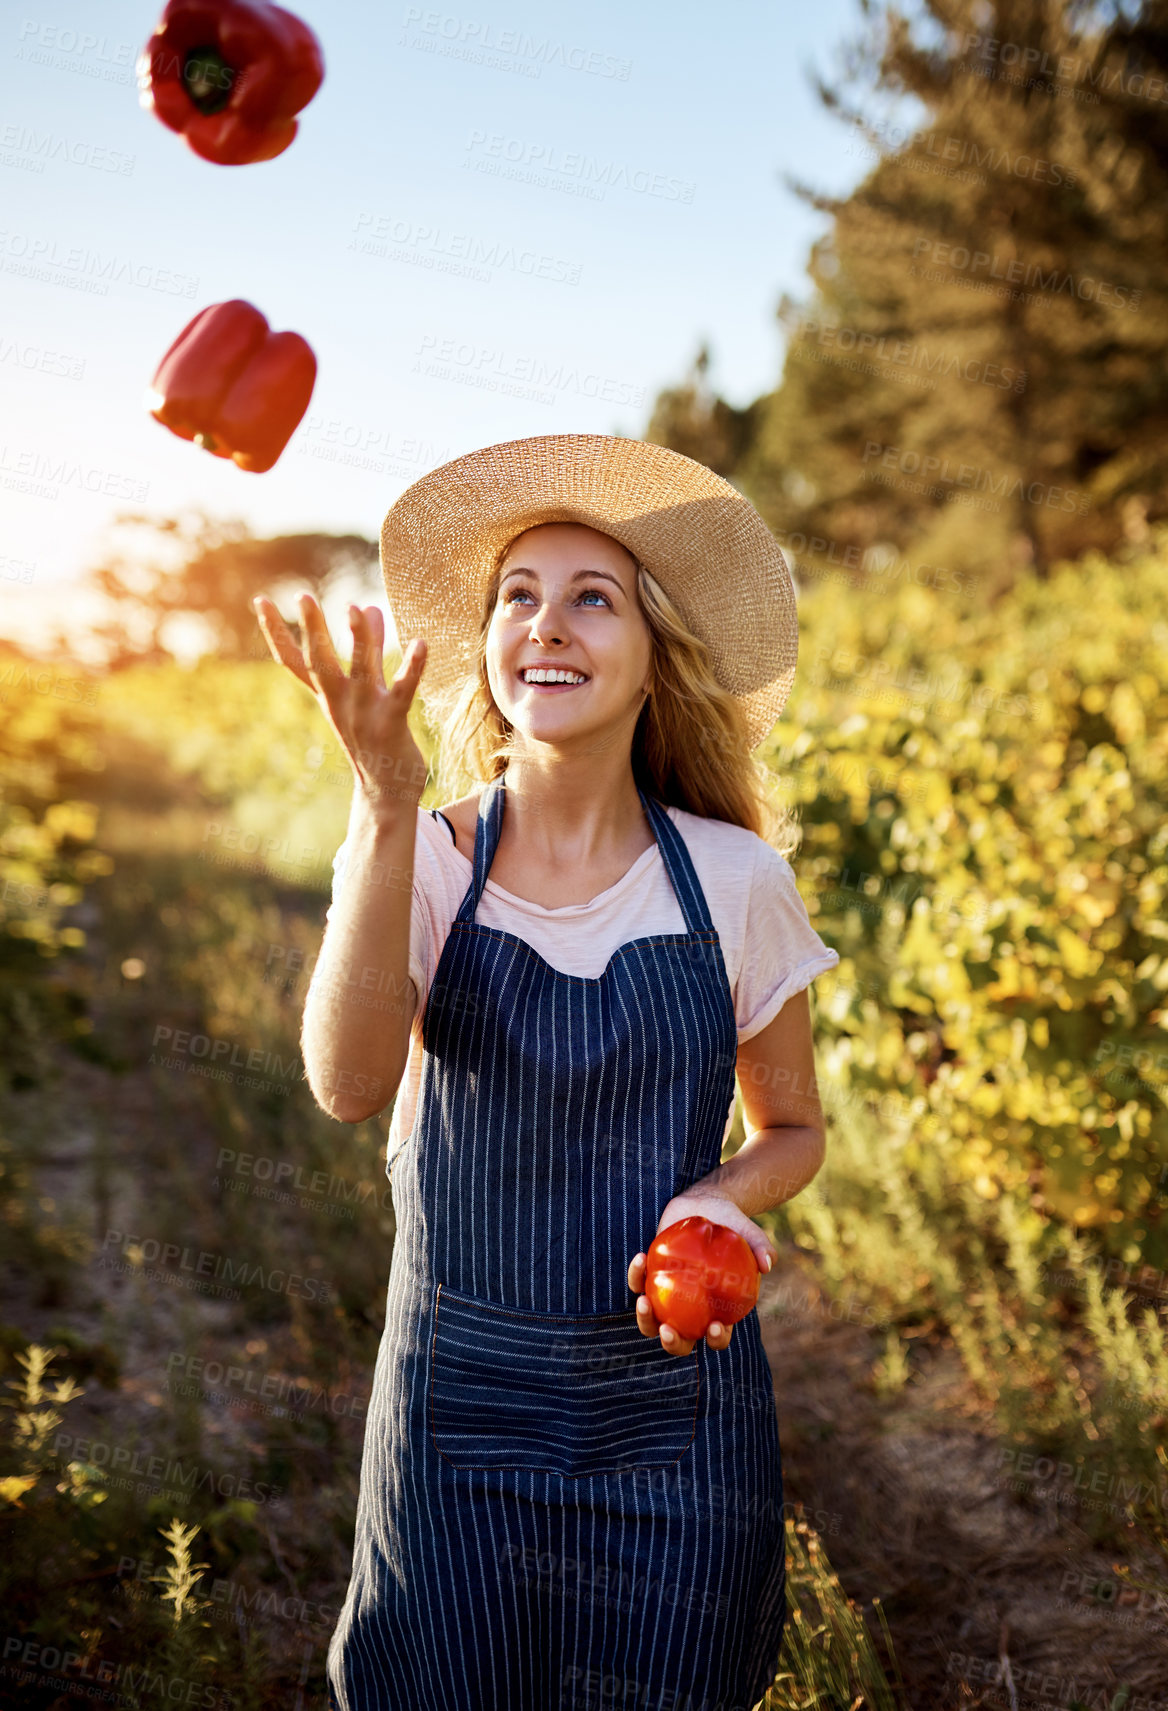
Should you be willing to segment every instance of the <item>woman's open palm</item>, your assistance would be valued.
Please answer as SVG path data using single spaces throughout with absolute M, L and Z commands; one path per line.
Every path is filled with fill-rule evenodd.
M 400 668 L 387 686 L 383 669 L 384 616 L 378 607 L 349 607 L 354 646 L 348 674 L 335 653 L 321 607 L 310 593 L 298 596 L 304 639 L 303 652 L 272 602 L 258 595 L 252 604 L 273 657 L 310 689 L 349 757 L 356 784 L 374 811 L 388 812 L 416 806 L 423 793 L 429 769 L 408 727 L 407 716 L 425 664 L 427 649 L 425 638 L 413 638 L 406 647 Z

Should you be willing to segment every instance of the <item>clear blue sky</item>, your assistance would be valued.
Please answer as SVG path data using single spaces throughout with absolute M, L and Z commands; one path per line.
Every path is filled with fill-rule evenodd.
M 63 584 L 97 560 L 119 510 L 178 513 L 199 505 L 268 533 L 318 529 L 377 535 L 386 509 L 414 478 L 471 448 L 514 437 L 561 431 L 643 433 L 657 389 L 680 380 L 703 338 L 712 346 L 712 383 L 738 404 L 775 385 L 783 348 L 773 309 L 783 291 L 805 295 L 807 248 L 826 222 L 779 183 L 784 170 L 833 191 L 858 181 L 868 164 L 812 92 L 809 68 L 834 78 L 839 47 L 862 28 L 857 0 L 820 0 L 813 6 L 746 0 L 537 5 L 531 0 L 493 0 L 488 7 L 299 5 L 322 42 L 327 74 L 292 146 L 277 160 L 230 169 L 205 162 L 139 105 L 133 64 L 162 7 L 60 0 L 51 10 L 10 10 L 1 34 L 0 475 L 4 522 L 0 582 L 11 634 L 60 601 Z M 172 435 L 149 416 L 142 399 L 164 350 L 201 307 L 235 296 L 256 303 L 276 329 L 296 329 L 313 345 L 320 368 L 308 414 L 272 472 L 250 475 Z

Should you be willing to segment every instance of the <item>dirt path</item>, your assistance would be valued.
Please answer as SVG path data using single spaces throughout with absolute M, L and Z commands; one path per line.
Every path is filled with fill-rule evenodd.
M 1075 1504 L 1039 1503 L 1010 1490 L 1012 1451 L 1002 1449 L 989 1407 L 977 1395 L 952 1344 L 932 1334 L 913 1339 L 910 1379 L 899 1395 L 881 1400 L 871 1374 L 884 1346 L 877 1331 L 834 1317 L 804 1257 L 787 1250 L 759 1296 L 763 1338 L 774 1375 L 787 1501 L 801 1500 L 848 1595 L 870 1614 L 874 1595 L 883 1602 L 912 1711 L 940 1711 L 975 1705 L 1014 1707 L 1110 1706 L 1121 1682 L 1133 1685 L 1127 1711 L 1168 1703 L 1168 1597 L 1124 1588 L 1112 1570 L 1116 1555 L 1093 1548 Z M 1132 1553 L 1133 1579 L 1163 1584 L 1163 1562 Z

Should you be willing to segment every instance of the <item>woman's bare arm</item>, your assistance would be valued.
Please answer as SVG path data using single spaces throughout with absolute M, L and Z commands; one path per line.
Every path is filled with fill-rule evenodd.
M 381 1111 L 395 1094 L 407 1063 L 415 994 L 408 975 L 416 806 L 408 805 L 400 814 L 375 816 L 355 792 L 346 839 L 346 870 L 332 909 L 305 1002 L 301 1043 L 309 1084 L 321 1108 L 342 1122 L 358 1122 Z
M 399 671 L 387 687 L 382 671 L 383 618 L 378 608 L 349 609 L 354 638 L 351 673 L 346 675 L 333 649 L 323 614 L 312 596 L 299 597 L 306 649 L 300 650 L 272 603 L 259 597 L 254 605 L 273 655 L 312 691 L 347 752 L 355 776 L 346 843 L 346 865 L 307 994 L 302 1029 L 302 1047 L 309 1084 L 321 1108 L 340 1121 L 358 1122 L 381 1111 L 395 1094 L 407 1062 L 414 995 L 408 974 L 414 847 L 418 805 L 429 770 L 409 731 L 406 718 L 425 663 L 426 643 L 417 637 L 408 646 Z

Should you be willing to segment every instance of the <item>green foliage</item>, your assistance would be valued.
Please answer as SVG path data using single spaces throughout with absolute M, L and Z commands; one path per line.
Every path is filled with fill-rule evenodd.
M 1097 1232 L 1106 1252 L 1168 1266 L 1168 1226 L 1161 1220 L 1161 1173 L 1168 1161 L 1168 926 L 1168 626 L 1163 613 L 1168 531 L 1154 545 L 1113 564 L 1094 554 L 1007 593 L 991 610 L 909 582 L 836 600 L 822 589 L 801 607 L 802 688 L 770 739 L 770 754 L 802 819 L 805 839 L 795 864 L 815 926 L 842 955 L 838 969 L 816 981 L 820 1073 L 881 1113 L 885 1136 L 914 1171 L 941 1154 L 955 1181 L 987 1199 L 1031 1187 L 1035 1208 Z
M 0 719 L 0 1032 L 6 1044 L 0 1063 L 0 1083 L 17 1088 L 34 1086 L 44 1075 L 46 1043 L 62 1034 L 79 1044 L 91 1026 L 85 1010 L 86 977 L 74 953 L 86 944 L 84 929 L 67 916 L 94 878 L 111 870 L 110 857 L 95 846 L 96 809 L 89 795 L 93 775 L 103 764 L 94 740 L 95 716 L 86 694 L 96 697 L 96 685 L 7 656 L 1 670 L 3 715 Z
M 201 839 L 207 858 L 311 882 L 327 873 L 332 854 L 344 834 L 352 776 L 343 752 L 309 692 L 274 662 L 234 663 L 206 657 L 189 670 L 173 664 L 137 667 L 118 673 L 106 686 L 104 703 L 111 725 L 135 734 L 147 732 L 178 775 L 195 779 L 208 810 Z M 224 816 L 213 809 L 230 809 L 232 836 L 224 832 Z
M 12 1450 L 26 1480 L 4 1480 L 5 1494 L 13 1502 L 12 1487 L 14 1483 L 29 1490 L 52 1462 L 47 1440 L 61 1423 L 63 1406 L 85 1392 L 69 1377 L 55 1381 L 51 1392 L 44 1383 L 47 1371 L 58 1351 L 34 1343 L 14 1356 L 24 1375 L 20 1381 L 7 1381 L 7 1387 L 17 1391 L 16 1399 L 3 1399 L 7 1405 L 16 1409 L 12 1433 Z M 84 1489 L 86 1482 L 82 1476 L 77 1489 Z
M 319 887 L 330 883 L 332 856 L 345 835 L 354 774 L 346 753 L 309 691 L 272 660 L 251 663 L 204 658 L 189 670 L 172 663 L 139 666 L 114 675 L 103 689 L 103 709 L 112 729 L 148 734 L 175 772 L 196 781 L 207 809 L 222 808 L 231 815 L 207 813 L 201 829 L 202 855 L 206 860 Z M 432 747 L 414 709 L 410 723 L 423 754 L 429 756 Z M 387 679 L 398 666 L 386 658 Z
M 914 1163 L 906 1137 L 894 1135 L 873 1109 L 851 1102 L 830 1084 L 823 1089 L 829 1124 L 828 1160 L 813 1184 L 779 1210 L 775 1224 L 816 1256 L 823 1286 L 864 1323 L 883 1327 L 883 1354 L 873 1367 L 872 1384 L 879 1395 L 892 1395 L 916 1380 L 897 1331 L 903 1326 L 917 1335 L 942 1323 L 976 1389 L 992 1407 L 1003 1441 L 1042 1447 L 1066 1462 L 1129 1484 L 1132 1517 L 1155 1539 L 1162 1533 L 1165 1461 L 1160 1442 L 1168 1415 L 1168 1354 L 1155 1313 L 1130 1297 L 1122 1274 L 1105 1266 L 1084 1237 L 1032 1205 L 1025 1185 L 986 1197 L 957 1173 L 960 1142 L 951 1135 Z M 1119 1532 L 1127 1511 L 1120 1502 L 1093 1520 L 1104 1538 Z
M 1158 1195 L 1164 1164 L 1168 701 L 1167 536 L 1112 562 L 1094 554 L 986 604 L 890 576 L 844 601 L 813 587 L 801 595 L 801 667 L 791 708 L 765 751 L 803 825 L 795 869 L 814 924 L 842 956 L 838 971 L 815 982 L 817 1058 L 830 1133 L 825 1171 L 778 1218 L 816 1261 L 825 1288 L 871 1304 L 873 1388 L 889 1407 L 914 1385 L 926 1331 L 939 1326 L 995 1415 L 1002 1435 L 1162 1492 L 1168 1371 L 1157 1322 L 1109 1284 L 1129 1267 L 1168 1263 Z M 335 1288 L 325 1304 L 266 1292 L 207 1327 L 187 1310 L 178 1352 L 363 1396 L 371 1374 L 392 1237 L 380 1128 L 325 1119 L 299 1075 L 297 1030 L 350 795 L 349 765 L 309 694 L 275 665 L 205 660 L 197 669 L 137 666 L 104 681 L 96 712 L 33 696 L 2 741 L 12 825 L 63 828 L 48 810 L 71 802 L 73 837 L 50 834 L 33 870 L 78 885 L 101 939 L 83 988 L 94 1064 L 129 1078 L 131 1117 L 94 1111 L 93 1192 L 123 1205 L 132 1172 L 155 1239 L 285 1266 L 290 1251 Z M 322 1634 L 274 1616 L 271 1628 L 199 1599 L 199 1573 L 230 1583 L 232 1597 L 328 1599 L 343 1582 L 356 1495 L 360 1413 L 253 1416 L 250 1473 L 289 1494 L 265 1507 L 217 1490 L 177 1517 L 170 1494 L 128 1489 L 79 1457 L 53 1474 L 32 1466 L 55 1430 L 35 1424 L 68 1405 L 21 1359 L 20 1406 L 6 1410 L 0 1513 L 9 1530 L 2 1594 L 21 1630 L 64 1642 L 101 1627 L 106 1654 L 158 1657 L 175 1676 L 227 1685 L 239 1705 L 293 1697 Z M 72 1334 L 54 1315 L 42 1340 L 67 1346 L 70 1372 L 116 1390 L 123 1446 L 229 1460 L 226 1402 L 161 1377 L 147 1413 L 122 1341 L 149 1324 L 164 1286 L 129 1251 L 122 1322 Z M 793 1617 L 770 1708 L 894 1703 L 871 1637 L 810 1534 L 787 1529 Z M 0 1099 L 0 1204 L 25 1269 L 40 1277 L 59 1248 L 61 1319 L 94 1218 L 37 1222 L 36 1150 L 66 1118 L 46 1092 L 39 1130 L 17 1100 Z M 282 1064 L 260 1088 L 147 1061 L 157 1026 L 191 1029 Z M 64 902 L 31 953 L 40 985 L 85 973 Z M 248 1152 L 344 1186 L 271 1198 L 232 1162 Z M 1160 1508 L 1134 1501 L 1130 1517 L 1166 1549 Z M 1123 1522 L 1100 1515 L 1085 1526 L 1118 1537 Z M 158 1561 L 157 1532 L 169 1522 L 170 1564 Z M 27 1349 L 0 1327 L 0 1353 Z M 208 1564 L 190 1561 L 196 1531 Z M 123 1557 L 143 1569 L 124 1585 Z
M 783 373 L 775 386 L 738 411 L 691 380 L 658 395 L 647 437 L 704 460 L 740 485 L 810 576 L 826 563 L 865 566 L 896 554 L 996 588 L 1091 548 L 1110 551 L 1166 515 L 1168 359 L 1163 283 L 1168 252 L 1168 161 L 1146 91 L 1168 77 L 1168 40 L 1161 23 L 1049 0 L 924 0 L 911 16 L 873 6 L 865 37 L 845 52 L 839 86 L 817 85 L 825 106 L 852 128 L 843 150 L 856 161 L 859 183 L 839 196 L 787 177 L 788 188 L 832 222 L 810 255 L 807 300 L 781 299 L 776 315 L 786 334 Z M 885 116 L 908 100 L 914 117 L 891 126 Z
M 696 356 L 690 374 L 680 387 L 659 392 L 647 427 L 641 437 L 647 442 L 669 447 L 700 462 L 719 475 L 731 475 L 754 445 L 762 401 L 739 411 L 712 392 L 707 376 L 710 361 L 708 348 L 703 343 Z
M 872 1601 L 896 1676 L 896 1689 L 890 1683 L 861 1611 L 844 1591 L 815 1529 L 801 1517 L 785 1521 L 788 1616 L 779 1671 L 760 1707 L 760 1711 L 855 1711 L 895 1711 L 905 1703 L 891 1638 L 879 1598 Z

